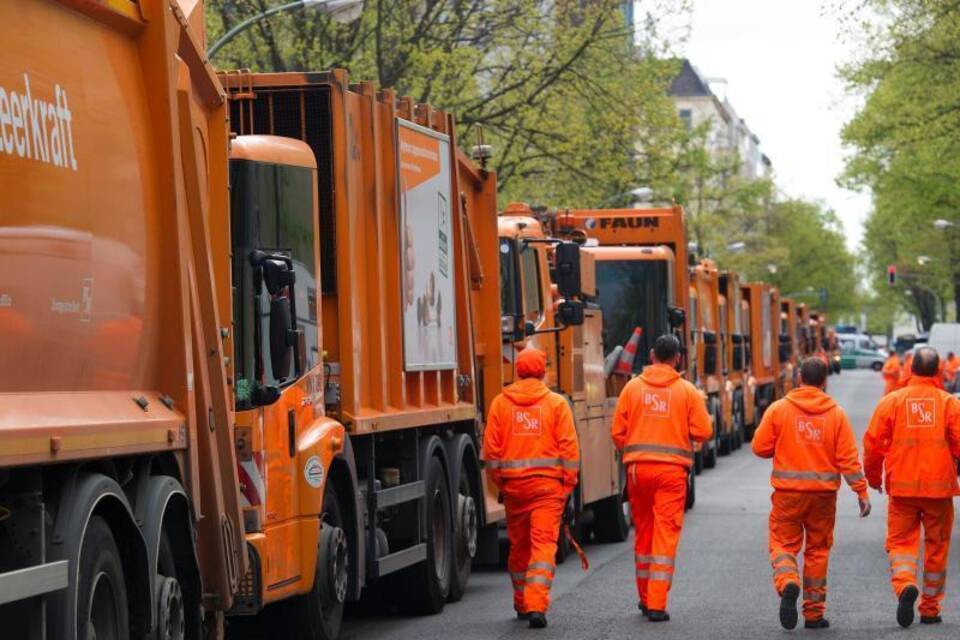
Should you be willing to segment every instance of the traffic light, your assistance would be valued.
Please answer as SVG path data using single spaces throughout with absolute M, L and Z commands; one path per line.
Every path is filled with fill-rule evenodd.
M 887 268 L 887 281 L 889 286 L 894 286 L 896 283 L 897 270 L 896 265 L 890 264 Z

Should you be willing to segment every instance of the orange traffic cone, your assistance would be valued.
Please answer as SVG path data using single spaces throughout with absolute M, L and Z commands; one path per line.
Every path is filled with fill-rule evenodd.
M 642 328 L 636 327 L 631 337 L 625 346 L 616 367 L 615 371 L 620 374 L 629 375 L 633 372 L 633 365 L 639 345 L 642 334 Z

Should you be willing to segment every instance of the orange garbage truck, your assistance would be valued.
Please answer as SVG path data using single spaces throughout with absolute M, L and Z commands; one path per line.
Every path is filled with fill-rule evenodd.
M 639 343 L 630 373 L 635 373 L 648 363 L 648 354 L 656 337 L 670 331 L 679 337 L 684 354 L 681 366 L 683 375 L 703 388 L 703 383 L 698 377 L 697 346 L 693 341 L 694 331 L 698 330 L 697 293 L 691 284 L 684 214 L 681 206 L 642 209 L 601 209 L 561 210 L 549 213 L 546 218 L 551 232 L 559 237 L 577 238 L 586 243 L 583 252 L 592 254 L 596 261 L 597 301 L 603 314 L 603 351 L 608 358 L 628 347 L 632 336 L 636 335 Z M 716 438 L 697 449 L 690 477 L 689 506 L 695 496 L 693 474 L 715 463 L 718 450 Z M 624 381 L 609 381 L 608 395 L 615 398 Z
M 783 298 L 780 303 L 779 334 L 779 357 L 781 369 L 780 376 L 783 395 L 799 385 L 799 364 L 800 360 L 799 337 L 797 332 L 796 311 L 796 302 L 791 298 Z
M 484 386 L 490 401 L 501 388 L 515 379 L 515 354 L 528 343 L 547 354 L 546 384 L 566 398 L 571 405 L 580 445 L 581 456 L 578 485 L 571 495 L 565 518 L 576 538 L 588 538 L 591 531 L 599 542 L 625 541 L 629 531 L 625 499 L 626 475 L 609 434 L 616 398 L 608 398 L 604 371 L 603 335 L 604 321 L 597 299 L 595 257 L 575 243 L 548 237 L 540 220 L 527 204 L 513 202 L 495 219 L 499 265 L 499 308 L 500 315 L 493 319 L 477 317 L 478 322 L 501 327 L 503 356 L 500 379 L 491 375 L 490 384 Z M 558 547 L 558 558 L 563 560 L 570 551 L 567 538 L 562 535 Z M 476 220 L 475 229 L 488 224 L 493 220 Z M 487 306 L 478 301 L 475 310 L 488 312 Z
M 748 337 L 746 327 L 749 311 L 745 310 L 746 303 L 743 299 L 740 275 L 733 271 L 720 271 L 719 278 L 721 329 L 721 346 L 723 366 L 726 373 L 726 384 L 731 400 L 731 413 L 729 417 L 734 449 L 740 448 L 745 440 L 747 425 L 755 425 L 754 389 L 751 381 Z
M 714 261 L 704 259 L 690 268 L 691 290 L 695 295 L 699 320 L 696 331 L 691 334 L 696 350 L 696 363 L 697 377 L 707 395 L 709 412 L 718 426 L 714 431 L 715 450 L 721 455 L 728 455 L 733 449 L 736 437 L 732 418 L 733 410 L 733 389 L 727 385 L 727 371 L 726 350 L 720 289 L 720 275 Z M 716 456 L 707 456 L 707 467 L 716 465 Z
M 0 5 L 0 21 L 15 26 L 0 48 L 0 166 L 4 202 L 0 233 L 0 537 L 0 624 L 13 638 L 160 637 L 182 626 L 185 638 L 222 638 L 226 626 L 267 608 L 277 611 L 275 631 L 319 640 L 337 637 L 345 603 L 381 580 L 403 605 L 428 613 L 463 595 L 482 524 L 488 516 L 478 455 L 479 377 L 471 293 L 479 272 L 496 273 L 500 263 L 477 254 L 465 209 L 495 219 L 495 176 L 475 167 L 455 145 L 452 116 L 365 85 L 350 85 L 344 72 L 219 78 L 206 61 L 202 3 L 164 0 L 31 0 Z M 494 309 L 495 352 L 499 355 L 499 309 Z
M 750 282 L 743 285 L 741 289 L 744 299 L 749 306 L 749 324 L 748 329 L 751 357 L 751 376 L 754 389 L 754 402 L 756 413 L 756 424 L 747 429 L 748 439 L 752 438 L 753 431 L 767 409 L 777 397 L 777 382 L 779 375 L 779 363 L 776 332 L 778 328 L 780 312 L 776 289 L 767 283 L 759 282 Z

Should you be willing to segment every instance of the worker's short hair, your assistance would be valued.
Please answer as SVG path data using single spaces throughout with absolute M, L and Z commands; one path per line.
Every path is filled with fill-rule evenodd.
M 825 383 L 828 373 L 827 364 L 821 359 L 817 357 L 810 357 L 803 361 L 800 368 L 800 376 L 802 384 L 820 387 Z
M 919 376 L 926 377 L 931 377 L 936 375 L 939 367 L 939 356 L 936 350 L 930 347 L 921 347 L 915 351 L 911 367 L 913 373 Z
M 947 357 L 948 359 L 955 356 L 954 352 L 950 351 L 947 353 Z
M 655 341 L 653 349 L 655 358 L 658 362 L 666 362 L 675 358 L 680 353 L 680 343 L 677 337 L 672 334 L 665 334 L 658 337 Z

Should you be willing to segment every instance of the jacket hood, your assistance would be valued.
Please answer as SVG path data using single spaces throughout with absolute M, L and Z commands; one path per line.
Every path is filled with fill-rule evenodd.
M 835 407 L 836 403 L 832 398 L 819 388 L 805 385 L 790 391 L 785 398 L 805 413 L 812 414 L 821 414 Z
M 667 386 L 679 379 L 680 375 L 673 367 L 663 364 L 653 364 L 644 368 L 639 377 L 648 384 L 655 386 Z
M 517 405 L 526 406 L 531 405 L 536 403 L 550 393 L 549 389 L 539 378 L 525 378 L 512 383 L 503 390 L 504 395 Z

